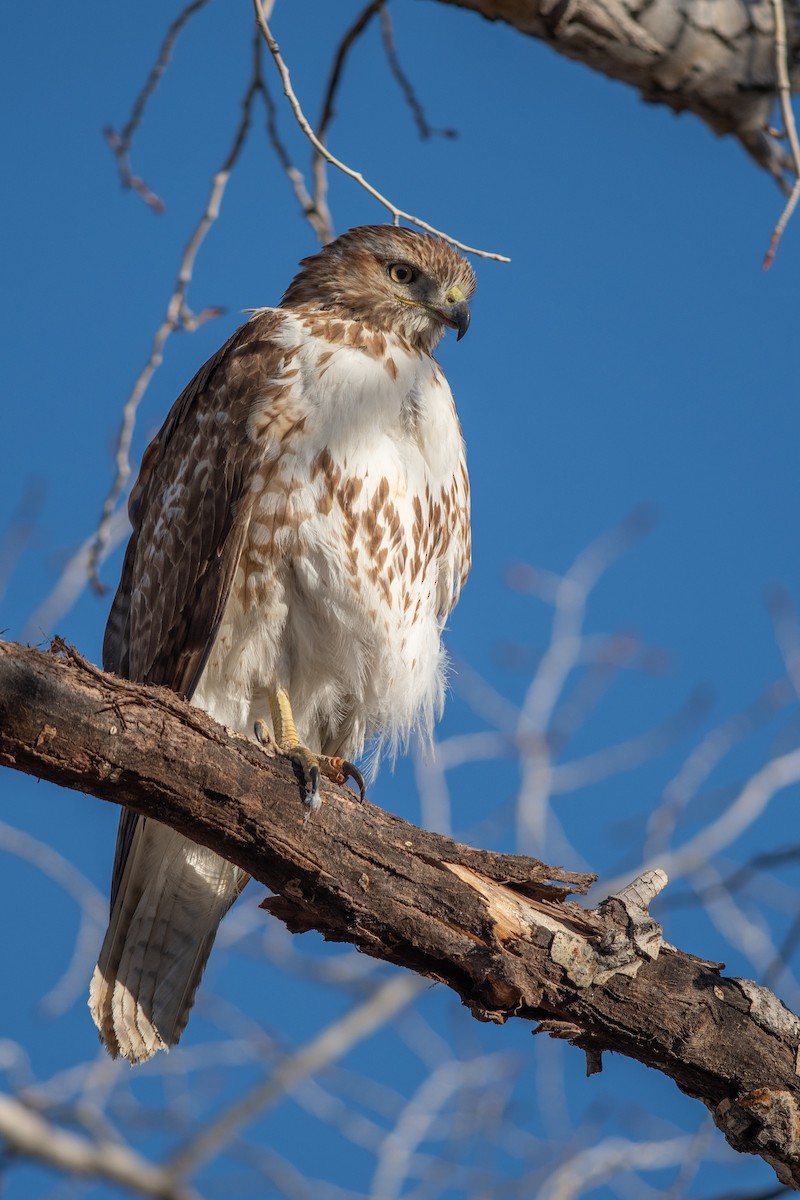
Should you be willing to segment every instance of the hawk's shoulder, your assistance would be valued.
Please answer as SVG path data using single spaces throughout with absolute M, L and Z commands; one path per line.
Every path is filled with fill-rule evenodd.
M 294 352 L 283 336 L 287 314 L 275 309 L 258 311 L 200 369 L 175 402 L 163 426 L 145 452 L 129 504 L 132 532 L 105 634 L 103 656 L 105 668 L 125 677 L 166 686 L 185 696 L 190 696 L 205 662 L 230 589 L 248 519 L 248 481 L 263 451 L 252 435 L 251 416 L 256 399 L 280 390 Z

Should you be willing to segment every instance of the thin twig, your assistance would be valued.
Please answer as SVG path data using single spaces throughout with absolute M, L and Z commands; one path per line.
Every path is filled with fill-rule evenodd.
M 142 119 L 146 105 L 156 88 L 171 58 L 174 45 L 181 30 L 196 12 L 206 5 L 207 0 L 191 0 L 169 27 L 156 60 L 143 87 L 134 102 L 130 116 L 121 133 L 108 126 L 104 131 L 104 135 L 115 156 L 122 184 L 133 190 L 156 212 L 161 213 L 166 209 L 163 200 L 150 190 L 143 180 L 132 173 L 129 156 L 133 137 Z
M 471 1108 L 474 1113 L 476 1097 L 492 1089 L 501 1077 L 509 1072 L 508 1059 L 499 1055 L 486 1055 L 464 1062 L 453 1060 L 440 1064 L 431 1071 L 408 1101 L 393 1127 L 386 1135 L 376 1155 L 376 1163 L 368 1195 L 370 1200 L 397 1200 L 405 1192 L 415 1155 L 421 1144 L 431 1140 L 432 1130 L 448 1104 L 459 1094 L 471 1091 L 473 1102 Z
M 550 805 L 554 767 L 549 736 L 550 724 L 557 705 L 563 697 L 568 678 L 582 659 L 585 614 L 589 597 L 598 580 L 610 566 L 613 561 L 649 530 L 653 517 L 647 506 L 640 506 L 618 525 L 583 550 L 559 582 L 553 603 L 554 609 L 550 640 L 525 696 L 516 733 L 516 740 L 524 749 L 522 761 L 522 778 L 517 804 L 517 843 L 520 848 L 534 846 L 541 852 L 547 835 L 548 823 L 555 828 L 554 817 Z
M 784 661 L 786 673 L 796 695 L 800 697 L 800 626 L 790 594 L 783 587 L 773 587 L 767 597 L 767 606 L 771 616 L 776 640 Z
M 0 821 L 0 850 L 38 869 L 77 904 L 80 916 L 80 928 L 70 963 L 59 980 L 41 1001 L 42 1008 L 52 1015 L 63 1012 L 85 986 L 85 973 L 90 968 L 96 949 L 99 933 L 107 917 L 108 904 L 106 899 L 75 866 L 50 846 L 21 829 Z
M 566 1162 L 551 1173 L 538 1190 L 539 1200 L 564 1200 L 586 1194 L 591 1187 L 611 1178 L 622 1169 L 628 1176 L 636 1170 L 662 1170 L 680 1165 L 691 1148 L 692 1138 L 687 1135 L 646 1142 L 639 1142 L 620 1137 L 609 1137 L 591 1147 L 575 1149 Z
M 670 841 L 680 820 L 712 773 L 728 755 L 756 730 L 789 704 L 791 697 L 790 688 L 772 685 L 749 707 L 708 731 L 688 755 L 674 776 L 667 784 L 658 803 L 649 816 L 646 827 L 643 854 L 646 861 L 654 861 L 668 851 Z
M 439 136 L 448 139 L 458 138 L 458 132 L 451 128 L 438 129 L 431 126 L 427 120 L 423 107 L 416 94 L 410 80 L 403 70 L 397 53 L 391 17 L 388 5 L 384 3 L 380 12 L 382 41 L 390 70 L 396 81 L 411 112 L 421 140 L 427 140 L 434 136 Z
M 370 0 L 340 41 L 334 60 L 329 78 L 316 135 L 321 143 L 325 142 L 329 125 L 334 115 L 334 103 L 349 52 L 355 42 L 367 26 L 372 18 L 385 5 L 385 0 Z M 314 156 L 312 164 L 312 173 L 314 181 L 314 203 L 317 210 L 328 212 L 326 160 L 318 151 Z
M 206 206 L 184 249 L 173 290 L 168 302 L 165 316 L 154 336 L 149 357 L 123 407 L 122 421 L 115 451 L 116 473 L 103 506 L 97 531 L 89 558 L 88 571 L 90 584 L 99 593 L 105 590 L 98 577 L 98 567 L 108 538 L 113 512 L 131 474 L 130 449 L 138 407 L 153 375 L 162 362 L 165 343 L 173 332 L 179 329 L 193 331 L 207 319 L 221 315 L 223 310 L 219 308 L 208 308 L 195 315 L 186 306 L 186 295 L 192 279 L 195 261 L 201 246 L 218 215 L 230 175 L 242 151 L 250 125 L 254 98 L 263 91 L 259 41 L 254 39 L 252 75 L 241 104 L 242 111 L 231 146 L 222 165 L 214 177 Z
M 263 86 L 263 94 L 267 116 L 267 133 L 275 154 L 288 177 L 304 215 L 311 225 L 319 241 L 323 245 L 332 240 L 334 235 L 331 215 L 324 201 L 311 196 L 302 173 L 292 161 L 278 131 L 276 105 L 267 87 Z
M 52 588 L 27 619 L 21 634 L 21 640 L 34 645 L 52 634 L 61 618 L 72 609 L 90 577 L 90 560 L 97 541 L 97 531 L 90 534 L 66 562 Z M 127 511 L 120 507 L 109 518 L 103 543 L 96 560 L 95 573 L 106 559 L 129 534 L 130 526 Z
M 360 172 L 355 171 L 333 155 L 318 139 L 307 119 L 292 86 L 288 69 L 280 53 L 279 47 L 272 34 L 263 10 L 262 0 L 253 0 L 257 21 L 281 77 L 284 92 L 300 127 L 316 150 L 332 165 L 357 183 L 392 214 L 395 223 L 405 220 L 444 240 L 464 252 L 496 261 L 509 262 L 509 257 L 468 246 L 417 217 L 399 208 L 369 183 Z
M 764 986 L 772 988 L 776 987 L 782 976 L 788 969 L 788 965 L 800 941 L 800 916 L 795 916 L 788 930 L 782 939 L 774 959 L 767 965 L 763 972 L 763 980 Z
M 330 122 L 335 114 L 334 103 L 349 52 L 357 39 L 367 27 L 370 21 L 384 6 L 386 0 L 371 0 L 359 15 L 340 41 L 332 66 L 317 128 L 317 136 L 321 143 L 325 140 Z
M 0 534 L 0 600 L 2 599 L 12 575 L 21 556 L 36 534 L 39 520 L 44 503 L 45 489 L 43 482 L 38 479 L 31 479 L 25 485 L 20 499 L 5 528 Z
M 738 902 L 730 891 L 726 888 L 720 871 L 711 863 L 703 863 L 690 875 L 690 883 L 695 890 L 704 893 L 703 907 L 708 918 L 728 944 L 747 959 L 754 972 L 754 977 L 768 986 L 764 977 L 771 965 L 779 962 L 781 971 L 788 970 L 787 959 L 782 960 L 760 913 L 751 913 L 752 905 Z M 795 980 L 789 975 L 783 982 L 781 997 L 785 1003 L 791 1003 L 797 992 Z M 778 981 L 774 978 L 770 987 Z
M 636 870 L 643 870 L 658 866 L 666 870 L 673 881 L 692 873 L 728 847 L 752 826 L 778 792 L 800 782 L 800 748 L 781 756 L 773 758 L 749 778 L 726 810 L 678 848 L 660 854 L 657 860 L 646 859 Z M 621 875 L 609 881 L 602 881 L 602 887 L 611 890 L 620 885 Z
M 552 765 L 550 776 L 551 796 L 568 794 L 606 779 L 618 776 L 656 758 L 676 743 L 678 739 L 708 714 L 711 698 L 707 689 L 699 688 L 693 691 L 678 711 L 654 727 L 623 741 L 610 744 L 602 749 L 564 763 Z
M 789 75 L 785 9 L 783 0 L 772 0 L 775 24 L 775 48 L 778 91 L 784 128 L 790 147 L 795 178 L 795 182 L 783 211 L 774 228 L 767 253 L 762 264 L 764 270 L 768 270 L 773 263 L 778 246 L 784 231 L 800 198 L 800 147 L 791 100 L 791 84 Z
M 269 1073 L 266 1079 L 256 1084 L 235 1102 L 194 1134 L 188 1144 L 169 1159 L 165 1169 L 171 1179 L 177 1183 L 200 1163 L 214 1154 L 258 1114 L 275 1102 L 301 1080 L 344 1056 L 350 1049 L 390 1021 L 398 1011 L 414 1000 L 425 987 L 425 983 L 413 975 L 392 975 L 389 979 L 383 980 L 368 997 L 333 1022 Z

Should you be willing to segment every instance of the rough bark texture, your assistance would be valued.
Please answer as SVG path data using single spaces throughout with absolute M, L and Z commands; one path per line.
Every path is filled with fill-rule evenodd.
M 0 642 L 0 763 L 131 808 L 169 824 L 228 857 L 276 893 L 263 905 L 295 931 L 314 929 L 449 985 L 478 1019 L 502 1022 L 512 1016 L 538 1022 L 540 1030 L 584 1048 L 590 1073 L 598 1069 L 603 1050 L 614 1050 L 667 1073 L 683 1091 L 704 1101 L 733 1148 L 766 1158 L 783 1183 L 800 1189 L 800 1083 L 796 1075 L 800 1022 L 771 993 L 749 981 L 721 977 L 718 967 L 665 944 L 646 907 L 665 879 L 656 871 L 589 912 L 568 896 L 589 886 L 593 878 L 546 866 L 534 859 L 477 850 L 420 830 L 332 785 L 325 788 L 325 803 L 314 819 L 306 820 L 297 782 L 285 761 L 268 758 L 258 746 L 222 728 L 166 690 L 140 687 L 104 674 L 71 651 L 44 653 Z
M 676 111 L 694 111 L 718 134 L 734 134 L 753 157 L 782 183 L 791 166 L 781 143 L 768 129 L 776 88 L 775 22 L 773 0 L 440 0 L 478 12 L 490 20 L 500 20 L 608 76 L 638 88 L 647 102 L 664 103 Z M 800 0 L 784 0 L 792 88 L 800 85 Z

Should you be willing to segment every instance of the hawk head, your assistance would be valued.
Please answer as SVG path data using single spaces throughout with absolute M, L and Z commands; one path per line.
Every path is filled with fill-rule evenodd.
M 476 287 L 474 272 L 465 258 L 446 242 L 426 234 L 391 225 L 355 227 L 328 244 L 318 253 L 301 261 L 301 269 L 283 297 L 282 307 L 322 310 L 347 319 L 356 320 L 377 331 L 398 334 L 423 353 L 431 353 L 448 327 L 456 329 L 460 340 L 470 323 L 468 302 Z

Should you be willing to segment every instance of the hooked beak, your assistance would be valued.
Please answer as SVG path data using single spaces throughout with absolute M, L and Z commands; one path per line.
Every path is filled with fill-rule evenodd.
M 456 287 L 452 288 L 446 297 L 444 306 L 436 310 L 442 317 L 447 325 L 457 330 L 457 341 L 461 339 L 467 331 L 470 323 L 470 312 L 468 302 L 460 288 Z
M 424 308 L 437 315 L 449 327 L 457 330 L 457 340 L 461 339 L 468 329 L 470 322 L 470 313 L 468 301 L 459 287 L 455 286 L 446 294 L 444 303 L 440 306 L 421 300 L 415 300 L 399 294 L 395 298 L 401 302 L 411 306 Z

